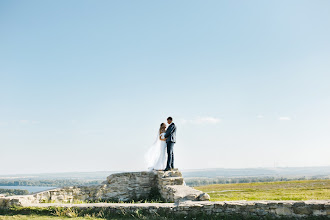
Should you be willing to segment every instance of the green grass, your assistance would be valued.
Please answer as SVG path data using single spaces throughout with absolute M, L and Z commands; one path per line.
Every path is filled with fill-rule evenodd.
M 195 187 L 193 188 L 200 190 L 209 194 L 211 198 L 211 201 L 223 201 L 246 200 L 323 200 L 330 199 L 330 180 L 302 180 L 300 181 L 270 182 L 256 183 L 249 183 L 227 184 L 218 184 Z
M 12 216 L 0 216 L 0 220 L 30 220 L 28 219 L 37 220 L 55 220 L 70 219 L 70 217 L 66 217 L 48 216 L 30 215 L 16 215 Z M 99 218 L 84 216 L 86 217 L 74 217 L 74 219 L 79 220 L 87 219 L 94 220 L 99 220 L 104 218 Z
M 63 219 L 87 219 L 98 220 L 102 219 L 121 220 L 133 219 L 154 220 L 186 220 L 188 219 L 197 220 L 201 219 L 214 220 L 220 219 L 225 220 L 241 220 L 243 216 L 239 215 L 230 215 L 226 214 L 218 215 L 208 215 L 204 213 L 189 213 L 188 215 L 180 214 L 170 213 L 164 210 L 159 210 L 155 213 L 151 213 L 148 211 L 140 209 L 137 209 L 133 212 L 127 212 L 123 210 L 120 212 L 113 212 L 106 208 L 99 207 L 87 208 L 82 209 L 71 207 L 72 208 L 64 207 L 13 207 L 9 209 L 0 209 L 0 220 L 33 219 L 39 220 L 44 219 L 56 220 Z M 251 218 L 244 218 L 246 219 L 257 220 L 258 218 L 252 216 Z
M 38 220 L 45 219 L 56 220 L 73 218 L 78 220 L 87 219 L 94 220 L 107 219 L 99 215 L 103 213 L 84 212 L 81 214 L 78 210 L 73 208 L 53 207 L 13 207 L 9 209 L 0 209 L 0 220 L 14 220 L 19 219 L 17 220 L 33 219 Z

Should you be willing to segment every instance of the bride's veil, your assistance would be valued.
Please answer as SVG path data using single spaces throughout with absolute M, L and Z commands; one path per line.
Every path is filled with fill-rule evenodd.
M 146 153 L 145 155 L 145 159 L 148 169 L 148 170 L 152 170 L 155 165 L 156 164 L 159 157 L 160 157 L 161 151 L 161 142 L 159 138 L 159 133 L 157 132 L 156 140 L 155 141 L 150 147 Z

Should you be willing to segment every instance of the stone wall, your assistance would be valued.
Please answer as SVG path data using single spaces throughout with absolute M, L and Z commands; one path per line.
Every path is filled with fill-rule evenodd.
M 154 172 L 130 172 L 124 173 L 113 174 L 107 177 L 105 184 L 106 191 L 99 194 L 105 199 L 109 198 L 110 199 L 120 201 L 140 200 L 145 199 L 152 197 L 152 193 L 157 187 L 156 176 Z
M 36 204 L 31 206 L 40 206 L 44 207 L 57 206 L 74 208 L 78 210 L 82 210 L 87 209 L 96 214 L 100 211 L 104 213 L 115 213 L 119 214 L 126 213 L 143 213 L 144 216 L 150 217 L 169 216 L 175 219 L 175 216 L 181 217 L 186 215 L 186 219 L 209 219 L 209 215 L 213 217 L 218 216 L 219 220 L 226 216 L 234 216 L 234 219 L 250 219 L 247 217 L 255 217 L 252 219 L 275 219 L 283 217 L 286 219 L 293 219 L 310 217 L 308 219 L 326 219 L 330 218 L 330 200 L 316 200 L 312 201 L 231 201 L 221 202 L 199 201 L 189 201 L 174 203 L 142 203 L 138 204 L 130 203 L 116 203 L 72 204 Z

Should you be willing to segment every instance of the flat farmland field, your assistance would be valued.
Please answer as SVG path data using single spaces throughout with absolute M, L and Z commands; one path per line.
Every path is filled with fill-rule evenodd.
M 224 184 L 207 185 L 195 187 L 193 188 L 200 190 L 209 194 L 211 198 L 211 201 L 223 201 L 246 200 L 314 200 L 330 200 L 330 180 L 304 180 L 300 181 L 271 182 L 253 183 Z

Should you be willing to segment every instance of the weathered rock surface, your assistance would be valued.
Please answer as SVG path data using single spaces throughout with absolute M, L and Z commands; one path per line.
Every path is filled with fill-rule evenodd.
M 91 202 L 96 201 L 111 201 L 115 202 L 122 201 L 135 201 L 149 199 L 160 199 L 167 202 L 175 202 L 189 200 L 203 201 L 210 199 L 203 192 L 196 190 L 184 185 L 184 181 L 181 172 L 176 169 L 172 171 L 130 172 L 113 174 L 107 177 L 107 180 L 100 185 L 94 186 L 81 186 L 67 187 L 49 190 L 31 195 L 22 196 L 0 197 L 0 206 L 7 207 L 14 205 L 21 205 L 38 203 L 59 202 L 71 203 L 75 201 L 87 201 Z

